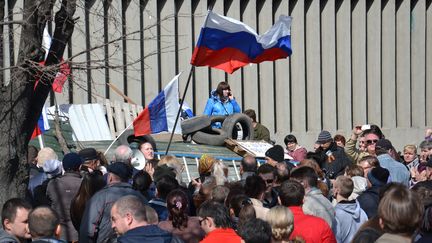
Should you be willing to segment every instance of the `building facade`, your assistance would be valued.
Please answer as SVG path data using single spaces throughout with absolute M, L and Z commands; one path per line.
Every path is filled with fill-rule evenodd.
M 268 30 L 281 13 L 293 17 L 291 32 L 293 53 L 290 58 L 271 62 L 249 65 L 231 75 L 206 67 L 196 67 L 192 74 L 192 79 L 185 98 L 196 114 L 202 113 L 210 92 L 222 80 L 228 81 L 237 100 L 243 110 L 251 108 L 256 110 L 260 122 L 269 128 L 277 142 L 282 144 L 284 136 L 291 133 L 297 136 L 299 143 L 311 148 L 319 132 L 323 129 L 349 136 L 354 124 L 377 124 L 400 150 L 404 144 L 412 143 L 417 144 L 423 139 L 425 127 L 432 127 L 432 13 L 431 0 L 420 1 L 416 0 L 247 0 L 110 0 L 96 1 L 79 1 L 76 15 L 78 19 L 72 39 L 69 44 L 65 59 L 70 58 L 73 68 L 73 76 L 65 86 L 64 93 L 56 95 L 57 103 L 86 103 L 95 102 L 99 99 L 124 100 L 106 84 L 111 83 L 138 104 L 147 105 L 177 72 L 183 71 L 180 81 L 180 93 L 183 92 L 191 66 L 189 62 L 208 8 L 218 13 L 243 21 L 261 34 Z M 9 38 L 9 42 L 5 44 L 4 58 L 11 60 L 3 65 L 12 64 L 18 50 L 19 30 L 11 36 L 6 26 L 5 38 Z M 19 2 L 8 6 L 10 12 L 19 8 Z M 50 102 L 55 100 L 51 95 Z

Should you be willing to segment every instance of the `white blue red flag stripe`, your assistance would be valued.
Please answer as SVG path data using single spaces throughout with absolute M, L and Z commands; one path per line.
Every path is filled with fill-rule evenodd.
M 151 101 L 149 105 L 143 110 L 133 122 L 134 132 L 134 136 L 142 136 L 142 135 L 158 133 L 165 131 L 169 132 L 173 131 L 174 125 L 179 108 L 178 82 L 178 78 L 181 73 L 172 79 L 169 84 L 165 87 L 163 91 L 159 93 L 157 97 Z M 176 126 L 175 133 L 181 134 L 181 126 Z
M 209 11 L 191 60 L 191 64 L 197 66 L 208 66 L 224 70 L 225 72 L 232 73 L 236 70 L 250 63 L 259 63 L 265 61 L 273 61 L 281 58 L 285 58 L 292 54 L 290 29 L 292 20 L 290 16 L 281 15 L 277 21 L 267 32 L 262 35 L 258 35 L 252 28 L 237 20 L 214 13 Z

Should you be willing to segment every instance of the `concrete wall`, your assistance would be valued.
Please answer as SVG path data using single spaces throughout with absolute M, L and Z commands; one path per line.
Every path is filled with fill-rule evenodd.
M 192 77 L 192 82 L 187 92 L 186 100 L 198 114 L 202 112 L 210 91 L 222 80 L 228 80 L 242 109 L 252 108 L 256 110 L 260 121 L 270 129 L 278 143 L 282 144 L 285 134 L 294 133 L 300 142 L 309 149 L 322 129 L 348 136 L 354 124 L 378 124 L 399 150 L 405 144 L 412 143 L 417 144 L 422 140 L 425 127 L 432 127 L 432 12 L 431 1 L 353 0 L 195 0 L 191 1 L 179 0 L 109 0 L 103 1 L 77 1 L 90 3 L 86 6 L 79 6 L 76 14 L 79 19 L 66 56 L 73 56 L 91 47 L 102 46 L 89 53 L 83 53 L 73 59 L 84 70 L 74 70 L 74 79 L 57 98 L 59 103 L 80 103 L 95 102 L 97 97 L 106 97 L 116 101 L 123 99 L 107 87 L 106 83 L 110 81 L 136 102 L 143 105 L 148 104 L 179 70 L 184 72 L 180 79 L 180 87 L 183 92 L 190 67 L 189 61 L 208 7 L 212 7 L 215 12 L 241 20 L 261 33 L 265 32 L 281 14 L 293 16 L 292 33 L 293 55 L 287 59 L 247 66 L 230 75 L 218 70 L 205 67 L 196 67 Z M 90 67 L 106 64 L 110 67 L 91 70 Z M 107 45 L 103 43 L 115 41 Z

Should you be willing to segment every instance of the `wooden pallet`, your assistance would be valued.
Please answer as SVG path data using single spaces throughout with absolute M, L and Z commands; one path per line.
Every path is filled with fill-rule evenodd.
M 123 130 L 133 122 L 133 121 L 144 108 L 140 105 L 133 104 L 121 102 L 116 100 L 112 101 L 108 99 L 98 99 L 97 102 L 102 105 L 107 116 L 108 125 L 112 136 L 114 138 L 120 135 Z M 133 127 L 130 128 L 133 129 Z

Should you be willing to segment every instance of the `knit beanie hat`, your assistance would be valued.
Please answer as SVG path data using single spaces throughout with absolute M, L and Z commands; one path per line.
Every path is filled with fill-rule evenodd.
M 64 170 L 67 171 L 74 170 L 78 170 L 80 166 L 83 162 L 83 159 L 76 153 L 72 152 L 65 155 L 62 161 L 63 167 Z
M 201 175 L 212 172 L 211 171 L 211 169 L 213 165 L 216 160 L 213 157 L 206 154 L 203 154 L 199 160 L 199 164 L 198 169 L 200 175 Z
M 316 142 L 316 144 L 324 144 L 333 140 L 331 135 L 329 131 L 324 130 L 322 131 L 321 131 Z
M 270 158 L 278 162 L 283 162 L 284 160 L 284 151 L 283 147 L 279 145 L 276 145 L 266 151 L 265 154 L 265 156 Z
M 389 176 L 390 175 L 388 170 L 382 167 L 376 167 L 372 169 L 371 169 L 368 174 L 367 176 L 369 180 L 373 186 L 381 186 L 387 184 L 387 183 Z

